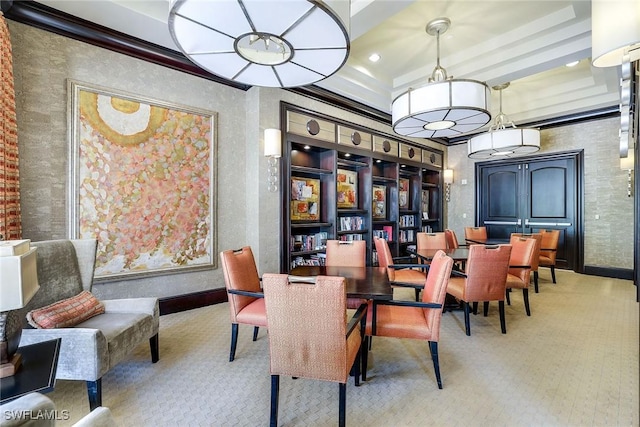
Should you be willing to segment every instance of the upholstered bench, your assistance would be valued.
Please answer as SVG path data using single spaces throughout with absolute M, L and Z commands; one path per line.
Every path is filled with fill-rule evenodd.
M 70 327 L 55 327 L 47 329 L 34 328 L 27 323 L 27 313 L 36 313 L 51 304 L 75 298 L 83 291 L 91 291 L 92 286 L 97 244 L 96 240 L 60 240 L 36 242 L 32 243 L 37 249 L 38 277 L 40 288 L 32 300 L 18 314 L 24 323 L 20 345 L 26 345 L 57 338 L 62 338 L 59 360 L 56 377 L 60 379 L 86 381 L 91 411 L 102 404 L 101 381 L 104 374 L 128 356 L 139 345 L 149 339 L 151 349 L 152 363 L 158 362 L 159 356 L 158 346 L 159 308 L 157 298 L 143 298 L 108 300 L 99 301 L 104 305 L 104 312 Z

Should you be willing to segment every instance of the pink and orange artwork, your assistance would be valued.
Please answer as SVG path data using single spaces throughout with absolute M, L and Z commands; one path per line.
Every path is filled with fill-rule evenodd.
M 74 225 L 76 238 L 98 238 L 98 250 L 95 274 L 97 278 L 129 277 L 133 274 L 166 273 L 172 270 L 191 267 L 215 267 L 214 193 L 215 139 L 216 114 L 183 108 L 72 83 L 73 107 L 75 196 Z

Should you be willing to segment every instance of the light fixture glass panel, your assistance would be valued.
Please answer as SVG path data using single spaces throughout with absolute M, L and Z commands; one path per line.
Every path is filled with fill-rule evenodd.
M 239 2 L 224 0 L 215 0 L 213 1 L 189 1 L 181 3 L 176 7 L 175 12 L 187 17 L 235 38 L 252 30 L 240 6 Z
M 347 36 L 340 25 L 331 17 L 325 13 L 320 8 L 316 7 L 303 21 L 301 25 L 298 25 L 285 35 L 287 39 L 296 49 L 309 48 L 325 48 L 329 47 L 340 48 L 347 48 Z
M 435 111 L 431 111 L 415 115 L 406 120 L 414 120 L 418 119 L 423 121 L 422 125 L 424 125 L 424 122 L 432 122 L 441 121 L 446 119 L 449 120 L 449 116 L 447 114 L 449 110 L 439 110 Z
M 234 52 L 233 43 L 235 39 L 211 30 L 181 17 L 176 16 L 174 22 L 174 39 L 180 40 L 179 46 L 188 54 L 215 52 Z
M 424 129 L 423 127 L 415 127 L 411 128 L 406 128 L 395 130 L 397 134 L 398 133 L 407 136 L 411 137 L 422 138 L 431 138 L 435 136 L 435 131 L 431 130 Z M 401 130 L 403 132 L 397 132 Z
M 422 120 L 418 120 L 415 116 L 409 116 L 400 121 L 394 125 L 394 127 L 401 128 L 413 128 L 422 129 L 426 122 Z
M 509 148 L 513 146 L 517 146 L 521 144 L 521 135 L 518 129 L 503 129 L 490 132 L 493 142 L 492 147 L 497 150 L 501 151 L 504 149 Z
M 491 116 L 483 111 L 481 111 L 470 109 L 463 109 L 460 111 L 464 111 L 468 117 L 458 119 L 457 121 L 459 125 L 464 125 L 475 126 L 470 130 L 476 129 L 480 127 L 489 122 Z
M 216 74 L 225 78 L 231 79 L 250 63 L 249 62 L 240 57 L 235 53 L 226 53 L 203 55 L 195 55 L 191 57 L 191 60 L 205 69 L 210 70 L 216 70 Z
M 524 128 L 519 130 L 522 132 L 522 140 L 525 145 L 532 145 L 540 147 L 540 132 L 538 129 Z
M 592 0 L 591 4 L 592 42 L 592 64 L 597 67 L 608 67 L 621 65 L 625 48 L 640 43 L 640 2 L 636 0 Z
M 461 132 L 456 128 L 458 127 L 451 127 L 453 128 L 439 130 L 435 132 L 433 137 L 441 138 L 442 137 L 450 137 L 459 136 Z
M 450 82 L 451 83 L 452 101 L 453 105 L 460 106 L 473 107 L 485 109 L 487 108 L 487 101 L 489 94 L 488 89 L 485 85 L 475 81 L 455 80 Z
M 478 128 L 478 125 L 474 123 L 466 124 L 462 124 L 459 122 L 457 122 L 456 129 L 463 133 L 469 132 L 474 130 Z
M 443 82 L 441 83 L 432 83 L 414 90 L 411 95 L 410 103 L 411 101 L 410 110 L 412 114 L 418 113 L 424 111 L 428 111 L 438 109 L 449 106 L 449 87 L 448 82 Z
M 484 133 L 479 135 L 475 136 L 469 140 L 468 147 L 468 153 L 471 154 L 480 151 L 484 150 L 488 150 L 492 148 L 492 143 L 491 134 L 487 133 Z
M 252 23 L 259 31 L 277 35 L 281 35 L 293 25 L 296 21 L 307 13 L 314 5 L 309 2 L 273 0 L 244 0 L 243 3 Z
M 297 50 L 293 62 L 301 66 L 312 69 L 325 76 L 328 76 L 334 73 L 337 69 L 341 67 L 346 58 L 346 52 L 342 49 L 315 49 L 313 50 Z
M 315 80 L 313 81 L 319 80 L 323 77 L 315 72 L 299 66 L 291 62 L 289 63 L 282 64 L 276 67 L 276 71 L 285 87 L 299 86 L 306 81 Z
M 235 80 L 241 82 L 250 82 L 255 85 L 270 87 L 278 87 L 280 84 L 277 78 L 274 68 L 278 68 L 276 67 L 250 63 L 251 65 L 247 67 L 237 76 Z

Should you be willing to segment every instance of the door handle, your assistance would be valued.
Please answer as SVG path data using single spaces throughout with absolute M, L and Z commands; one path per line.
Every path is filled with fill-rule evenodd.
M 522 220 L 519 218 L 517 221 L 517 226 L 521 226 L 522 224 Z
M 565 223 L 547 222 L 528 222 L 529 227 L 530 226 L 545 227 L 569 227 L 573 224 L 569 223 Z
M 484 224 L 487 225 L 517 225 L 518 223 L 514 221 L 484 221 Z

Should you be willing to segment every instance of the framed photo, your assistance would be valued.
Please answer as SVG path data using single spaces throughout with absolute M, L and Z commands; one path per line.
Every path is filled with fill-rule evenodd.
M 399 209 L 409 209 L 409 189 L 410 183 L 409 179 L 405 178 L 400 178 L 399 181 L 399 198 L 398 196 Z
M 382 185 L 373 185 L 373 198 L 372 214 L 373 218 L 380 219 L 386 219 L 386 186 Z
M 157 275 L 197 269 L 211 269 L 217 266 L 216 229 L 216 163 L 217 113 L 175 104 L 68 80 L 70 145 L 70 230 L 71 238 L 96 238 L 98 242 L 95 276 L 97 280 L 123 279 L 141 275 Z
M 348 170 L 338 169 L 337 172 L 337 208 L 357 208 L 358 177 L 357 172 Z
M 421 201 L 422 219 L 427 220 L 429 219 L 429 190 L 422 189 L 421 194 Z
M 320 217 L 320 180 L 311 178 L 291 177 L 291 184 L 290 219 L 293 221 L 319 221 Z

